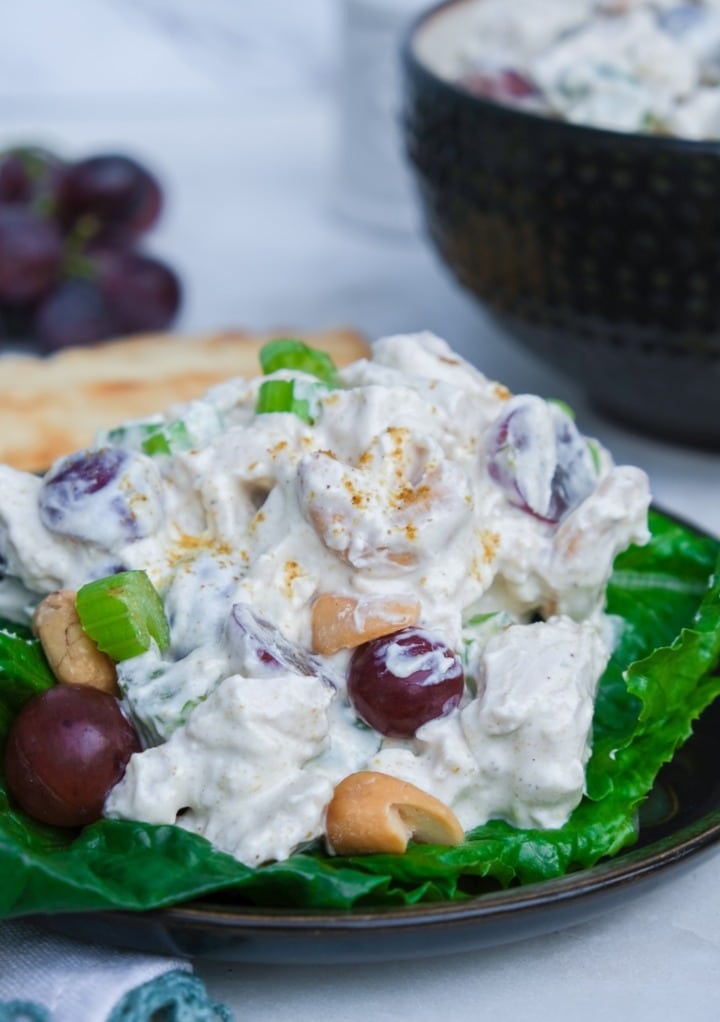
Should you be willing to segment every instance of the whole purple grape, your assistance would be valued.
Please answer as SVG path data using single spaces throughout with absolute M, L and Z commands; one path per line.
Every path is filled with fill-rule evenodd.
M 130 757 L 142 748 L 134 728 L 123 714 L 119 702 L 114 696 L 87 685 L 58 684 L 31 699 L 21 710 L 10 731 L 4 757 L 8 789 L 23 810 L 34 819 L 57 826 L 79 827 L 100 819 L 108 792 L 123 776 Z
M 40 147 L 17 147 L 0 154 L 0 204 L 13 203 L 32 205 L 46 213 L 53 212 L 55 193 L 63 163 L 54 153 Z
M 100 251 L 95 257 L 98 285 L 109 310 L 124 331 L 131 333 L 139 331 L 164 329 L 172 322 L 180 306 L 181 291 L 179 279 L 169 267 L 160 260 L 126 248 Z
M 12 152 L 3 155 L 0 161 L 0 203 L 21 203 L 29 201 L 31 197 L 31 180 L 26 170 L 24 162 L 18 153 Z
M 348 695 L 359 717 L 381 734 L 390 737 L 409 738 L 414 736 L 418 728 L 429 721 L 447 715 L 458 706 L 464 689 L 464 673 L 459 659 L 447 645 L 430 633 L 417 628 L 406 628 L 393 634 L 375 639 L 356 648 L 350 662 L 347 685 Z
M 66 168 L 58 187 L 57 207 L 59 219 L 66 227 L 70 227 L 83 217 L 93 216 L 98 222 L 98 226 L 120 224 L 129 227 L 137 233 L 146 230 L 155 223 L 160 214 L 162 193 L 158 182 L 148 170 L 132 158 L 119 154 L 101 154 L 73 163 Z
M 149 458 L 120 448 L 98 448 L 81 451 L 59 460 L 44 477 L 39 496 L 39 511 L 41 520 L 47 529 L 57 534 L 83 540 L 108 549 L 144 538 L 156 530 L 163 521 L 161 481 L 157 468 Z
M 62 238 L 56 225 L 29 207 L 18 204 L 0 206 L 0 301 L 15 305 L 33 302 L 46 292 L 59 277 L 63 252 Z
M 122 326 L 110 308 L 96 280 L 82 278 L 68 278 L 52 290 L 37 307 L 34 319 L 34 327 L 37 338 L 44 351 L 51 352 L 66 347 L 92 344 L 122 332 Z

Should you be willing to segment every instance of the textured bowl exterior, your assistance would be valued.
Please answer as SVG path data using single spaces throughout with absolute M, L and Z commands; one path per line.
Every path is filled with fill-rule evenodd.
M 460 282 L 476 295 L 510 333 L 584 386 L 593 404 L 627 423 L 675 440 L 719 447 L 720 439 L 720 145 L 612 132 L 572 125 L 484 101 L 439 78 L 421 64 L 413 52 L 412 39 L 428 18 L 441 17 L 447 3 L 425 14 L 414 27 L 404 49 L 404 128 L 406 148 L 418 182 L 421 207 L 431 239 Z

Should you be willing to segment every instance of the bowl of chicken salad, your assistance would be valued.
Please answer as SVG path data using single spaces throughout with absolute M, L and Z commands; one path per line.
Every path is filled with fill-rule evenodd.
M 558 922 L 537 909 L 616 886 L 711 847 L 720 832 L 714 774 L 705 760 L 700 786 L 656 784 L 720 689 L 719 542 L 651 508 L 647 475 L 637 467 L 616 464 L 600 442 L 582 434 L 566 404 L 510 391 L 455 354 L 443 339 L 422 333 L 380 338 L 369 356 L 338 370 L 327 355 L 291 337 L 264 346 L 257 377 L 227 380 L 199 399 L 102 432 L 91 447 L 60 458 L 42 476 L 0 466 L 0 733 L 3 749 L 0 801 L 1 914 L 92 920 L 93 933 L 133 943 L 138 912 L 176 950 L 211 951 L 232 932 L 237 955 L 259 953 L 248 934 L 297 943 L 343 929 L 378 949 L 377 927 L 460 926 L 464 944 L 468 911 L 504 921 L 520 908 L 544 927 Z
M 713 1 L 682 4 L 649 0 L 623 3 L 597 0 L 506 3 L 502 0 L 451 0 L 425 11 L 407 34 L 403 55 L 403 134 L 426 230 L 439 255 L 508 335 L 581 384 L 595 407 L 631 427 L 678 442 L 715 448 L 720 444 L 712 382 L 720 357 L 716 239 L 720 148 L 720 9 Z

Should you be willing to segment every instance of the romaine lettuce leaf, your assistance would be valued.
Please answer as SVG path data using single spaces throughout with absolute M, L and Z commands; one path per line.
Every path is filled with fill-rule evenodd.
M 587 771 L 588 793 L 564 827 L 552 831 L 520 830 L 495 820 L 469 834 L 458 848 L 413 845 L 403 856 L 329 857 L 316 848 L 295 855 L 287 861 L 251 870 L 212 848 L 205 840 L 174 827 L 104 820 L 77 833 L 34 824 L 12 808 L 0 780 L 0 916 L 110 908 L 143 910 L 222 890 L 224 899 L 264 906 L 339 909 L 468 898 L 493 885 L 544 880 L 591 865 L 635 840 L 637 807 L 646 796 L 658 771 L 690 733 L 693 721 L 720 693 L 720 675 L 712 673 L 720 658 L 720 543 L 653 511 L 651 517 L 652 539 L 648 547 L 631 549 L 618 558 L 608 594 L 608 611 L 621 620 L 620 642 L 602 680 L 595 711 L 593 753 Z M 47 680 L 33 653 L 21 664 L 33 643 L 16 628 L 17 647 L 5 648 L 6 632 L 0 634 L 0 743 L 19 704 Z

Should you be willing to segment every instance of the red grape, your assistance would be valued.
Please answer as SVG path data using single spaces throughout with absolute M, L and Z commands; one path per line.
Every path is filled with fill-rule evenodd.
M 141 749 L 136 731 L 124 716 L 115 697 L 88 686 L 59 684 L 30 700 L 17 717 L 10 732 L 5 753 L 5 771 L 9 791 L 26 813 L 40 822 L 67 827 L 87 825 L 101 817 L 105 799 L 110 790 L 122 777 L 131 755 Z
M 570 417 L 557 406 L 531 395 L 519 395 L 509 401 L 491 430 L 488 466 L 489 475 L 505 493 L 509 501 L 538 518 L 556 524 L 592 492 L 597 482 L 597 474 L 589 447 Z
M 0 154 L 0 204 L 11 203 L 32 204 L 36 207 L 43 205 L 48 213 L 54 204 L 54 196 L 63 164 L 57 156 L 49 151 L 38 147 L 19 147 Z
M 27 173 L 24 162 L 19 154 L 14 152 L 4 155 L 0 164 L 0 203 L 28 202 L 31 197 L 31 179 Z
M 67 346 L 92 344 L 121 332 L 120 324 L 109 307 L 97 283 L 93 280 L 82 278 L 69 278 L 60 283 L 40 304 L 36 313 L 34 324 L 37 337 L 44 351 L 50 352 Z
M 428 632 L 414 628 L 406 628 L 396 633 L 373 640 L 358 647 L 353 654 L 348 673 L 348 695 L 358 715 L 378 732 L 389 737 L 411 738 L 422 724 L 448 714 L 459 704 L 464 688 L 463 669 L 457 656 L 446 644 Z
M 274 625 L 257 615 L 249 605 L 237 602 L 232 608 L 227 627 L 227 637 L 230 648 L 237 662 L 238 669 L 253 676 L 258 673 L 272 675 L 288 670 L 303 675 L 317 675 L 328 687 L 337 688 L 332 672 L 321 659 L 286 638 Z
M 106 547 L 135 541 L 151 534 L 161 520 L 163 515 L 159 476 L 153 463 L 147 457 L 117 448 L 106 447 L 79 451 L 58 461 L 44 477 L 38 498 L 38 507 L 41 520 L 47 529 L 61 535 L 95 542 Z
M 136 161 L 121 154 L 102 154 L 82 160 L 68 166 L 59 184 L 57 200 L 58 216 L 63 224 L 69 227 L 83 217 L 94 216 L 101 225 L 123 224 L 138 232 L 148 229 L 158 219 L 161 208 L 161 189 L 153 175 Z
M 0 301 L 10 304 L 21 304 L 34 301 L 47 291 L 59 276 L 63 251 L 62 239 L 57 226 L 28 207 L 17 204 L 0 206 Z
M 527 99 L 538 94 L 537 88 L 529 78 L 521 73 L 511 69 L 500 69 L 492 71 L 481 71 L 473 72 L 463 77 L 462 82 L 466 89 L 475 95 L 501 102 L 511 103 Z
M 70 346 L 93 344 L 116 335 L 168 329 L 179 308 L 182 290 L 176 273 L 163 262 L 137 250 L 139 236 L 155 224 L 162 210 L 163 196 L 159 182 L 149 170 L 134 159 L 121 154 L 100 154 L 68 164 L 44 148 L 24 147 L 0 153 L 0 330 L 4 338 L 34 338 L 44 353 Z
M 174 272 L 161 261 L 134 251 L 125 250 L 105 251 L 97 253 L 98 285 L 110 312 L 123 331 L 130 332 L 165 329 L 174 318 L 180 303 L 180 283 Z

